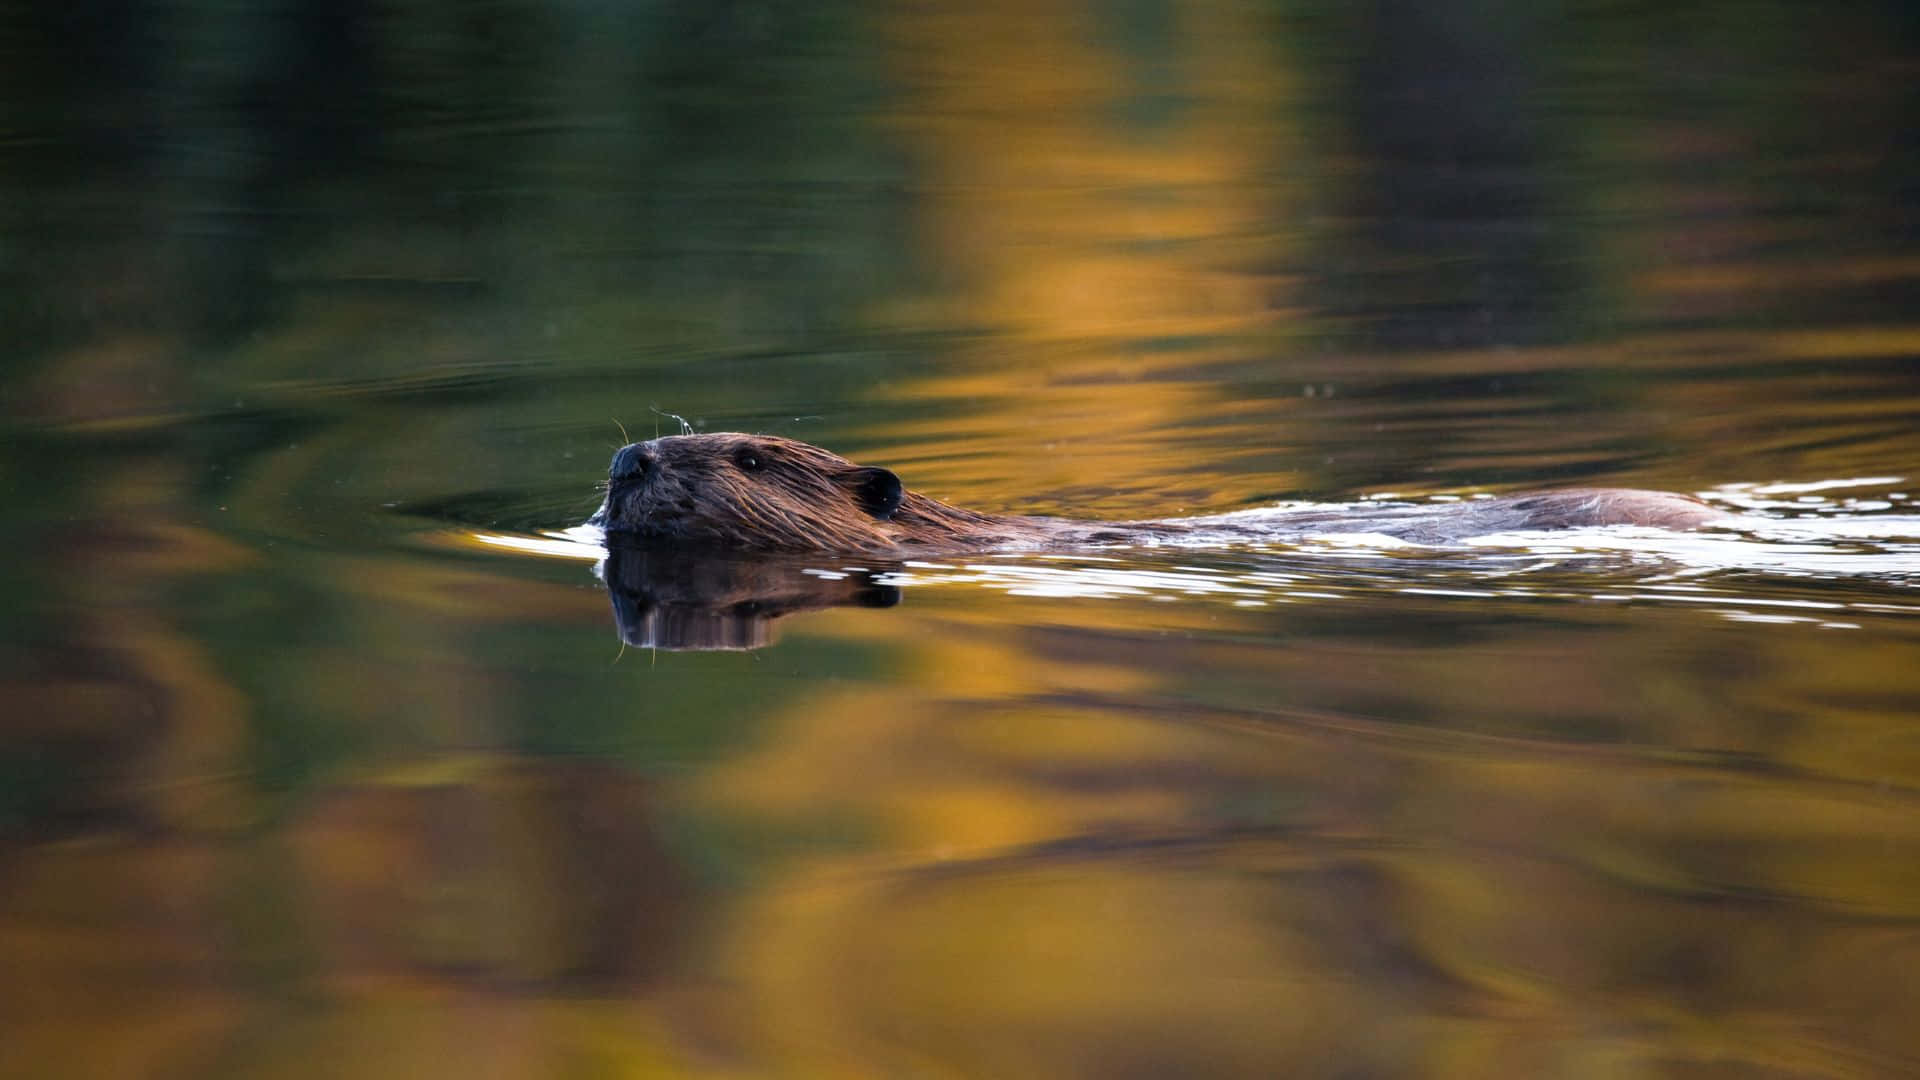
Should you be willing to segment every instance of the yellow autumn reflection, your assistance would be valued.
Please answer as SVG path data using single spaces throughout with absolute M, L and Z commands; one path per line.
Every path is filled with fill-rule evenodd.
M 889 315 L 907 323 L 979 327 L 986 334 L 954 345 L 957 363 L 904 389 L 909 399 L 990 402 L 985 412 L 965 410 L 872 430 L 909 462 L 959 443 L 982 455 L 1020 455 L 1031 464 L 1023 483 L 1043 491 L 1072 491 L 1090 476 L 1122 474 L 1126 459 L 1151 452 L 1158 433 L 1204 411 L 1219 416 L 1219 395 L 1177 373 L 1266 347 L 1288 304 L 1286 284 L 1271 268 L 1288 256 L 1289 238 L 1271 229 L 1276 214 L 1286 215 L 1290 188 L 1271 179 L 1286 166 L 1292 142 L 1289 77 L 1261 36 L 1267 16 L 1252 5 L 1206 4 L 1165 10 L 1165 26 L 1128 28 L 1129 13 L 1064 2 L 891 10 L 880 20 L 906 100 L 891 124 L 910 153 L 921 197 L 913 227 L 934 258 L 937 292 Z M 1149 36 L 1138 45 L 1156 57 L 1146 61 L 1123 44 L 1129 34 Z M 1133 115 L 1159 107 L 1169 114 L 1157 122 Z
M 1005 335 L 995 347 L 1011 353 L 1049 342 L 1104 344 L 1104 355 L 1065 363 L 1151 371 L 1127 347 L 1156 335 L 1244 334 L 1275 319 L 1270 284 L 1247 272 L 1256 258 L 1272 258 L 1273 187 L 1258 181 L 1285 147 L 1286 80 L 1260 36 L 1263 16 L 1251 6 L 1206 4 L 1167 14 L 1166 25 L 1144 47 L 1162 55 L 1168 89 L 1177 88 L 1176 114 L 1162 124 L 1127 122 L 1129 99 L 1153 94 L 1138 62 L 1115 42 L 1124 14 L 1052 0 L 1037 5 L 992 3 L 960 9 L 900 9 L 882 19 L 907 99 L 896 123 L 927 193 L 919 220 L 960 310 L 938 321 L 982 323 Z M 1080 373 L 1071 367 L 1052 373 L 1064 379 Z
M 743 913 L 728 972 L 755 995 L 758 1034 L 781 1059 L 826 1072 L 847 1049 L 898 1068 L 938 1060 L 965 1074 L 1092 1075 L 1140 1061 L 1175 1070 L 1310 1072 L 1331 1061 L 1426 1076 L 1639 1069 L 1658 1059 L 1793 1070 L 1815 1066 L 1855 1037 L 1897 1054 L 1903 1013 L 1919 1003 L 1899 973 L 1916 955 L 1880 928 L 1920 918 L 1915 864 L 1885 855 L 1920 848 L 1909 754 L 1891 791 L 1862 775 L 1810 769 L 1805 779 L 1756 778 L 1683 747 L 1745 738 L 1689 729 L 1752 714 L 1728 701 L 1671 702 L 1664 752 L 1460 730 L 1483 693 L 1422 675 L 1440 727 L 1401 726 L 1271 704 L 1208 707 L 1203 689 L 1169 693 L 1166 677 L 1196 656 L 1162 655 L 1090 665 L 1051 655 L 1045 631 L 1030 631 L 988 657 L 986 640 L 932 648 L 912 693 L 827 696 L 788 711 L 765 750 L 709 774 L 697 797 L 756 817 L 870 821 L 884 836 L 868 849 L 799 861 Z M 1632 711 L 1667 692 L 1606 690 L 1605 666 L 1647 671 L 1646 660 L 1558 635 L 1492 662 L 1476 648 L 1426 650 L 1394 660 L 1361 653 L 1279 658 L 1283 701 L 1312 700 L 1330 682 L 1354 692 L 1369 669 L 1515 677 L 1500 694 L 1516 714 L 1539 708 L 1514 691 Z M 1808 1031 L 1777 1029 L 1777 1010 L 1791 1000 L 1847 1001 Z M 1221 679 L 1246 679 L 1262 659 L 1210 651 Z M 1852 956 L 1839 970 L 1779 967 L 1783 955 Z M 1879 661 L 1857 666 L 1862 688 L 1883 685 Z M 1140 702 L 1122 711 L 1066 704 Z
M 92 21 L 24 5 L 0 58 L 21 85 L 0 102 L 0 320 L 12 334 L 0 404 L 0 1079 L 394 1077 L 1905 1077 L 1920 1075 L 1920 546 L 1909 532 L 1920 497 L 1920 265 L 1912 254 L 1911 59 L 1904 8 L 1573 6 L 1094 2 L 771 5 L 279 4 L 269 16 L 186 0 Z M 657 635 L 683 592 L 627 597 L 587 518 L 615 446 L 680 426 L 789 433 L 897 471 L 912 488 L 981 509 L 1124 519 L 1234 510 L 1279 500 L 1617 483 L 1700 492 L 1767 516 L 1779 535 L 1640 535 L 1439 550 L 1325 546 L 1030 552 L 894 567 L 821 557 L 812 592 L 734 565 L 706 635 Z

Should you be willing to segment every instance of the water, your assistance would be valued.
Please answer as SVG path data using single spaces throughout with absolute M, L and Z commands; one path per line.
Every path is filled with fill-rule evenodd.
M 0 533 L 8 547 L 0 655 L 0 1076 L 1110 1075 L 1898 1077 L 1920 1072 L 1920 423 L 1914 20 L 1902 7 L 1332 6 L 1168 4 L 615 8 L 119 5 L 110 18 L 23 7 L 0 37 Z M 781 432 L 896 471 L 914 488 L 978 509 L 1116 519 L 1235 512 L 1286 500 L 1461 497 L 1575 483 L 1686 490 L 1753 517 L 1750 529 L 1683 535 L 1620 529 L 1505 536 L 1440 550 L 1355 538 L 983 555 L 919 562 L 606 556 L 582 530 L 614 447 L 693 427 Z

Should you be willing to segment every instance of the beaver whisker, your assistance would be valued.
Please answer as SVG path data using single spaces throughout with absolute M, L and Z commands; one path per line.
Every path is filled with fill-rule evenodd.
M 650 405 L 649 409 L 658 416 L 672 419 L 678 422 L 681 428 L 681 435 L 686 436 L 694 434 L 694 428 L 685 418 L 677 414 L 660 410 L 656 406 Z

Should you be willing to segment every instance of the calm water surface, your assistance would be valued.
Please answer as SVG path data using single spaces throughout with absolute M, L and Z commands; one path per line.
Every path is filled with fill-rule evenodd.
M 1322 5 L 1205 3 L 542 6 L 116 4 L 112 19 L 22 7 L 0 47 L 0 533 L 7 545 L 0 673 L 0 1077 L 758 1076 L 1903 1077 L 1920 1063 L 1920 154 L 1920 28 L 1903 6 Z M 1688 536 L 1620 530 L 1504 537 L 1439 551 L 1358 539 L 983 556 L 919 563 L 671 558 L 603 548 L 581 531 L 614 447 L 691 426 L 782 432 L 897 471 L 916 489 L 986 510 L 1116 518 L 1228 512 L 1289 500 L 1462 497 L 1579 482 L 1691 491 L 1752 516 L 1750 529 Z

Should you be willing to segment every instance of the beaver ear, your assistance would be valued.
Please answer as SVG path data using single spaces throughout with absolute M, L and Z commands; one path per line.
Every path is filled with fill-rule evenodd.
M 870 515 L 881 520 L 889 519 L 900 507 L 905 493 L 899 477 L 887 469 L 875 467 L 862 467 L 847 475 L 855 499 Z

